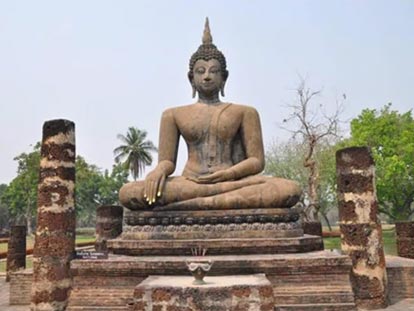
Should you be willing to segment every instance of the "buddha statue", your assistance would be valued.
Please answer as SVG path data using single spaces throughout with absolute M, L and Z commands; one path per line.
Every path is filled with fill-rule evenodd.
M 296 204 L 301 194 L 301 190 L 295 181 L 261 175 L 265 162 L 260 120 L 256 109 L 243 105 L 221 101 L 219 94 L 224 97 L 224 89 L 228 76 L 225 57 L 213 43 L 207 18 L 201 47 L 191 56 L 188 75 L 193 91 L 193 99 L 197 94 L 198 99 L 195 103 L 168 109 L 163 112 L 160 124 L 158 165 L 147 176 L 144 181 L 136 181 L 125 184 L 120 191 L 120 202 L 131 210 L 174 211 L 244 209 L 289 208 Z M 180 135 L 184 138 L 188 149 L 188 158 L 182 176 L 171 176 L 176 167 L 177 153 Z

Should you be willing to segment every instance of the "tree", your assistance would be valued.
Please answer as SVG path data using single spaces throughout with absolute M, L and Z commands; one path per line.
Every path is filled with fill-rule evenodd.
M 92 164 L 88 164 L 82 156 L 78 155 L 75 162 L 76 172 L 76 177 L 75 200 L 77 219 L 77 224 L 82 227 L 91 225 L 94 223 L 96 214 L 95 210 L 97 205 L 96 198 L 101 181 L 101 173 L 98 167 Z
M 18 163 L 17 175 L 6 188 L 2 196 L 2 200 L 9 208 L 10 213 L 14 218 L 16 223 L 25 222 L 29 235 L 32 233 L 34 216 L 36 211 L 37 201 L 37 188 L 40 163 L 40 143 L 37 143 L 34 147 L 32 152 L 28 153 L 22 153 L 18 156 L 14 158 Z
M 376 178 L 377 194 L 379 202 L 379 208 L 380 212 L 386 215 L 392 220 L 408 220 L 414 213 L 414 122 L 411 110 L 401 114 L 397 111 L 392 110 L 392 105 L 388 104 L 379 111 L 372 109 L 366 109 L 356 118 L 351 121 L 351 138 L 348 142 L 349 145 L 366 145 L 371 147 L 376 166 Z
M 82 227 L 94 225 L 96 217 L 96 207 L 100 205 L 111 205 L 118 204 L 118 192 L 122 185 L 127 182 L 128 172 L 123 168 L 121 164 L 114 165 L 110 173 L 107 169 L 103 172 L 95 165 L 87 163 L 83 157 L 77 155 L 76 162 L 76 200 L 77 224 Z
M 98 205 L 110 205 L 119 204 L 119 190 L 128 180 L 128 173 L 122 166 L 122 164 L 116 164 L 112 166 L 112 170 L 109 174 L 109 170 L 105 170 L 102 176 L 98 191 L 97 200 Z
M 303 164 L 304 155 L 307 151 L 307 145 L 303 142 L 292 139 L 287 142 L 277 143 L 272 143 L 266 154 L 266 162 L 265 173 L 275 176 L 289 179 L 297 181 L 304 191 L 304 195 L 300 198 L 300 204 L 305 208 L 309 199 L 308 189 L 309 170 L 304 169 Z M 319 215 L 323 218 L 330 229 L 331 229 L 328 213 L 335 204 L 336 200 L 335 156 L 335 147 L 325 143 L 319 143 L 314 152 L 314 157 L 316 164 L 319 168 L 319 174 L 317 192 L 319 204 Z
M 119 134 L 117 136 L 124 144 L 114 149 L 115 161 L 117 163 L 121 163 L 123 160 L 123 167 L 131 172 L 132 177 L 136 180 L 142 173 L 145 169 L 145 166 L 151 165 L 153 159 L 151 153 L 153 151 L 158 151 L 154 145 L 151 141 L 146 140 L 147 133 L 145 130 L 141 130 L 135 127 L 129 127 L 128 131 L 126 136 Z
M 330 115 L 325 114 L 322 109 L 322 104 L 317 107 L 314 106 L 315 98 L 321 94 L 320 90 L 314 91 L 307 87 L 305 79 L 301 78 L 299 85 L 296 90 L 296 99 L 294 104 L 288 105 L 293 111 L 289 117 L 283 121 L 286 123 L 294 123 L 293 130 L 290 130 L 294 138 L 299 138 L 305 147 L 303 155 L 303 165 L 309 172 L 306 185 L 307 201 L 305 208 L 304 215 L 306 221 L 318 221 L 318 213 L 321 209 L 320 192 L 320 164 L 316 158 L 316 152 L 320 145 L 333 145 L 338 137 L 339 127 L 339 115 L 341 111 L 341 102 L 336 101 L 336 109 L 334 113 Z M 343 95 L 343 100 L 345 99 L 345 95 Z
M 5 184 L 0 184 L 0 232 L 1 234 L 2 229 L 8 226 L 9 222 L 9 213 L 7 204 L 4 203 L 2 199 L 3 194 L 7 188 L 7 185 Z

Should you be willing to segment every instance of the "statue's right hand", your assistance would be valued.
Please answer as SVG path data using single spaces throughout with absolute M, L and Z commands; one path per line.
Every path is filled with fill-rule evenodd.
M 163 172 L 159 170 L 155 169 L 146 176 L 145 182 L 144 197 L 146 201 L 149 205 L 151 205 L 155 202 L 157 198 L 161 197 L 163 189 L 165 184 L 166 178 L 166 174 Z

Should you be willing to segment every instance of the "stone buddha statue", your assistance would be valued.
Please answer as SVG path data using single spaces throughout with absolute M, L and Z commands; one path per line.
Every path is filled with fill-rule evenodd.
M 252 107 L 221 101 L 219 94 L 224 97 L 224 89 L 228 74 L 225 57 L 213 43 L 207 18 L 201 45 L 195 53 L 191 56 L 188 75 L 193 91 L 193 97 L 198 96 L 198 100 L 192 104 L 167 109 L 162 115 L 159 138 L 159 158 L 157 167 L 148 174 L 144 181 L 129 182 L 120 189 L 120 202 L 131 210 L 172 211 L 284 208 L 288 208 L 296 204 L 302 192 L 296 182 L 280 178 L 259 175 L 264 168 L 265 160 L 260 121 L 257 111 Z M 188 149 L 188 158 L 182 176 L 171 176 L 175 169 L 180 135 L 184 138 Z

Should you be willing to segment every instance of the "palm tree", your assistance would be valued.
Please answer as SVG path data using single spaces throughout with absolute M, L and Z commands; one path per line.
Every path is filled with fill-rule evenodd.
M 142 173 L 145 169 L 145 166 L 151 165 L 153 159 L 151 153 L 153 151 L 157 151 L 157 149 L 151 141 L 146 140 L 147 133 L 145 130 L 141 130 L 135 127 L 129 127 L 128 130 L 127 135 L 118 134 L 117 138 L 121 140 L 124 144 L 114 149 L 115 161 L 117 164 L 123 161 L 122 165 L 131 172 L 132 177 L 136 180 Z

